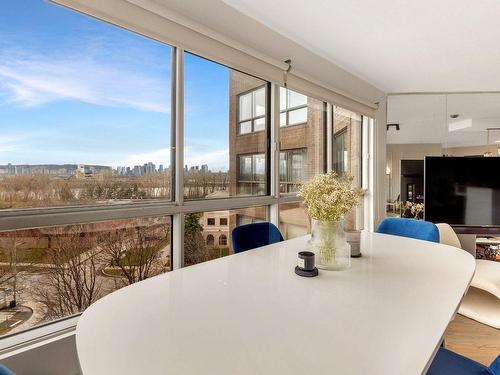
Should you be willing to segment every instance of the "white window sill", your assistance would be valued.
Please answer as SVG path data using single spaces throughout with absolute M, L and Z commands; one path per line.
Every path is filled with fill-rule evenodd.
M 78 315 L 37 327 L 5 337 L 0 339 L 0 360 L 47 344 L 67 337 L 75 334 L 76 325 L 80 316 Z

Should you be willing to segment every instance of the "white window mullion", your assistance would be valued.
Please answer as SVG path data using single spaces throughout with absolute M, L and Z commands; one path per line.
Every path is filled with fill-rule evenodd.
M 172 249 L 171 269 L 173 270 L 181 268 L 184 264 L 184 255 L 183 251 L 184 245 L 184 213 L 178 213 L 173 215 L 172 224 L 172 239 L 171 243 Z
M 271 132 L 270 138 L 271 146 L 270 154 L 271 152 L 271 171 L 270 175 L 271 181 L 271 196 L 279 199 L 280 194 L 279 183 L 279 145 L 280 123 L 280 87 L 272 83 L 271 88 L 270 122 Z M 269 220 L 278 227 L 279 225 L 279 203 L 269 205 Z
M 174 134 L 175 134 L 174 142 L 175 162 L 173 166 L 175 177 L 175 203 L 179 206 L 183 206 L 184 202 L 184 51 L 180 48 L 176 48 L 174 62 L 175 66 L 173 78 L 174 80 L 172 97 L 174 114 L 173 119 Z M 172 226 L 172 269 L 176 269 L 183 266 L 184 232 L 184 213 L 178 213 L 173 215 Z
M 329 172 L 333 170 L 333 105 L 327 102 L 326 112 L 327 116 L 326 129 L 326 133 L 327 145 L 326 149 L 327 167 L 327 171 Z

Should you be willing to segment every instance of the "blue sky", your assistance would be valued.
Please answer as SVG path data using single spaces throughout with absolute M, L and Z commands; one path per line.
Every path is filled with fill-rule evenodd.
M 41 0 L 4 0 L 0 4 L 0 163 L 22 164 L 73 163 L 132 166 L 150 161 L 165 166 L 169 164 L 170 128 L 171 47 Z M 228 166 L 228 109 L 229 69 L 187 53 L 185 59 L 185 158 L 188 165 L 208 164 L 214 170 L 225 170 Z

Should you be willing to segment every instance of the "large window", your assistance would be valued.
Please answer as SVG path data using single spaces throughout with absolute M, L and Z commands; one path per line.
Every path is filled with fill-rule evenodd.
M 267 180 L 266 176 L 268 147 L 267 132 L 261 130 L 266 130 L 266 109 L 267 85 L 265 81 L 191 54 L 185 53 L 185 140 L 184 144 L 185 170 L 185 189 L 184 194 L 187 199 L 214 198 L 222 198 L 239 195 L 267 195 Z M 241 154 L 256 154 L 253 158 L 241 160 Z M 240 177 L 251 183 L 240 187 Z M 238 136 L 246 133 L 252 133 L 242 137 Z
M 220 64 L 166 45 L 40 0 L 31 0 L 29 8 L 22 2 L 7 0 L 0 13 L 0 117 L 2 123 L 0 139 L 0 335 L 10 334 L 65 317 L 58 325 L 74 326 L 78 314 L 95 301 L 119 288 L 174 269 L 232 254 L 231 232 L 236 226 L 270 220 L 279 225 L 286 239 L 310 232 L 309 220 L 295 193 L 303 183 L 329 167 L 353 175 L 360 182 L 361 131 L 359 127 L 361 116 Z M 271 129 L 270 120 L 279 116 L 281 121 Z M 348 221 L 359 223 L 357 214 Z M 26 340 L 24 334 L 12 337 Z M 37 329 L 27 335 L 37 335 Z

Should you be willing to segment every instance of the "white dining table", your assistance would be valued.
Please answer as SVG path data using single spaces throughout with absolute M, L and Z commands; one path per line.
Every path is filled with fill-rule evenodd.
M 84 312 L 77 325 L 76 340 L 81 369 L 84 375 L 144 374 L 223 375 L 249 374 L 420 375 L 425 373 L 473 277 L 475 266 L 474 258 L 467 252 L 445 245 L 382 234 L 363 232 L 361 236 L 362 258 L 352 259 L 352 267 L 343 271 L 320 271 L 318 278 L 303 278 L 294 273 L 298 251 L 307 250 L 309 237 L 305 236 L 169 272 L 118 290 L 97 301 Z

